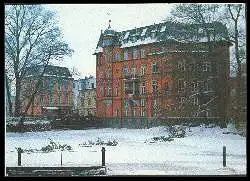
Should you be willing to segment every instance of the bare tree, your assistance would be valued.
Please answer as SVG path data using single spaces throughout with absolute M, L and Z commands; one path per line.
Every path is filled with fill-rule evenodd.
M 235 57 L 236 63 L 234 63 L 234 60 L 230 62 L 232 68 L 236 67 L 237 77 L 241 76 L 241 72 L 240 68 L 241 60 L 245 59 L 245 45 L 244 39 L 244 32 L 245 27 L 241 29 L 239 34 L 239 30 L 242 26 L 239 24 L 241 15 L 244 19 L 244 4 L 231 4 L 227 5 L 219 4 L 196 4 L 179 4 L 172 10 L 171 15 L 172 13 L 171 19 L 175 21 L 181 22 L 185 22 L 193 24 L 200 24 L 204 31 L 206 36 L 209 47 L 209 52 L 213 54 L 213 46 L 208 42 L 215 40 L 217 35 L 215 30 L 220 28 L 219 24 L 214 22 L 219 22 L 223 25 L 227 27 L 228 32 L 224 32 L 226 36 L 223 36 L 223 40 L 232 43 L 234 46 Z M 218 87 L 220 93 L 221 91 L 221 96 L 229 94 L 223 94 L 230 91 L 229 86 L 229 81 L 227 76 L 223 78 L 226 86 Z M 230 97 L 224 96 L 224 100 L 226 106 L 225 108 L 227 111 L 227 116 L 223 119 L 227 119 L 229 115 L 230 104 Z M 238 90 L 240 90 L 240 81 L 236 81 L 238 82 Z M 224 87 L 229 87 L 225 92 Z M 241 41 L 241 45 L 239 46 L 239 41 Z M 207 26 L 210 24 L 212 27 Z M 219 76 L 223 76 L 222 74 Z
M 241 24 L 245 25 L 245 20 L 244 5 L 242 4 L 228 4 L 226 10 L 226 15 L 228 22 L 232 24 L 232 29 L 230 33 L 230 41 L 234 43 L 235 62 L 236 62 L 235 66 L 236 70 L 236 90 L 235 103 L 233 106 L 236 111 L 234 111 L 236 115 L 234 116 L 238 124 L 240 120 L 240 113 L 243 105 L 241 103 L 242 95 L 241 95 L 243 87 L 242 76 L 242 72 L 241 65 L 243 61 L 244 61 L 246 57 L 245 50 L 246 43 L 245 42 L 245 35 L 244 28 L 242 31 L 242 26 Z
M 21 116 L 21 88 L 26 74 L 27 68 L 36 65 L 44 65 L 44 67 L 49 64 L 49 62 L 56 60 L 62 60 L 65 55 L 71 55 L 72 51 L 69 47 L 68 44 L 63 41 L 56 19 L 55 13 L 47 9 L 41 5 L 6 5 L 5 8 L 5 64 L 8 71 L 8 76 L 13 78 L 15 86 L 15 116 Z M 41 72 L 41 78 L 44 72 L 45 71 Z M 30 104 L 26 108 L 27 111 Z M 39 85 L 35 86 L 39 88 Z

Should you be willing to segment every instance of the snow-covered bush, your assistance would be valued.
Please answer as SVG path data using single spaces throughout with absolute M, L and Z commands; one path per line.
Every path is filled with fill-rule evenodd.
M 184 126 L 174 125 L 176 126 L 170 126 L 169 129 L 169 136 L 172 138 L 181 138 L 185 137 L 186 133 L 185 128 Z
M 79 144 L 79 146 L 84 147 L 91 147 L 93 145 L 102 145 L 111 146 L 115 146 L 119 143 L 115 140 L 112 141 L 108 140 L 108 142 L 105 142 L 98 137 L 97 141 L 96 142 L 96 143 L 90 140 L 88 140 L 88 144 L 85 142 L 81 144 Z
M 50 144 L 46 146 L 41 148 L 41 151 L 46 152 L 51 152 L 55 150 L 62 150 L 60 151 L 69 150 L 67 151 L 72 150 L 72 147 L 69 145 L 65 144 L 61 145 L 61 144 L 55 142 L 49 138 L 50 142 Z

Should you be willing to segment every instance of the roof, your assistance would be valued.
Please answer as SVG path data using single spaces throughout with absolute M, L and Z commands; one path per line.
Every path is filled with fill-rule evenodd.
M 113 33 L 116 37 L 113 44 L 119 44 L 121 48 L 137 46 L 139 45 L 165 41 L 168 40 L 173 40 L 179 42 L 187 43 L 192 42 L 208 42 L 204 28 L 199 24 L 189 24 L 179 23 L 168 21 L 167 22 L 136 28 L 129 30 Z M 211 41 L 226 41 L 228 38 L 228 32 L 226 26 L 219 22 L 207 23 L 206 26 L 211 36 Z M 96 49 L 95 53 L 103 52 L 101 48 L 104 45 L 103 40 L 103 34 L 101 34 Z
M 55 66 L 51 65 L 47 65 L 46 70 L 45 68 L 44 76 L 53 76 L 68 77 L 72 77 L 72 76 L 68 68 L 66 67 Z M 35 66 L 27 67 L 26 77 L 28 76 L 32 76 L 41 75 L 44 69 L 44 66 L 42 65 L 37 65 L 39 66 Z

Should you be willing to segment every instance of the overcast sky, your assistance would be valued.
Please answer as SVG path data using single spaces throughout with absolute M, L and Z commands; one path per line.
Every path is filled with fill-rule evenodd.
M 50 4 L 45 6 L 56 11 L 59 23 L 65 40 L 70 44 L 71 48 L 75 51 L 72 57 L 66 59 L 60 66 L 70 67 L 68 68 L 76 67 L 83 77 L 96 74 L 96 69 L 95 56 L 93 54 L 100 36 L 101 30 L 107 29 L 109 20 L 111 20 L 111 28 L 117 31 L 122 31 L 132 29 L 135 27 L 140 27 L 150 25 L 154 23 L 161 23 L 169 14 L 173 4 L 163 3 L 156 3 L 152 4 Z

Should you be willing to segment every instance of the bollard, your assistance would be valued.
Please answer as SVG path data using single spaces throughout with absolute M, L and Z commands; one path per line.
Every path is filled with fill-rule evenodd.
M 102 166 L 105 166 L 105 148 L 103 146 L 101 152 L 102 150 Z
M 226 146 L 223 146 L 223 167 L 226 167 Z
M 20 147 L 17 149 L 18 153 L 18 166 L 21 166 L 21 157 L 22 149 Z
M 61 153 L 61 167 L 62 165 L 62 151 Z

